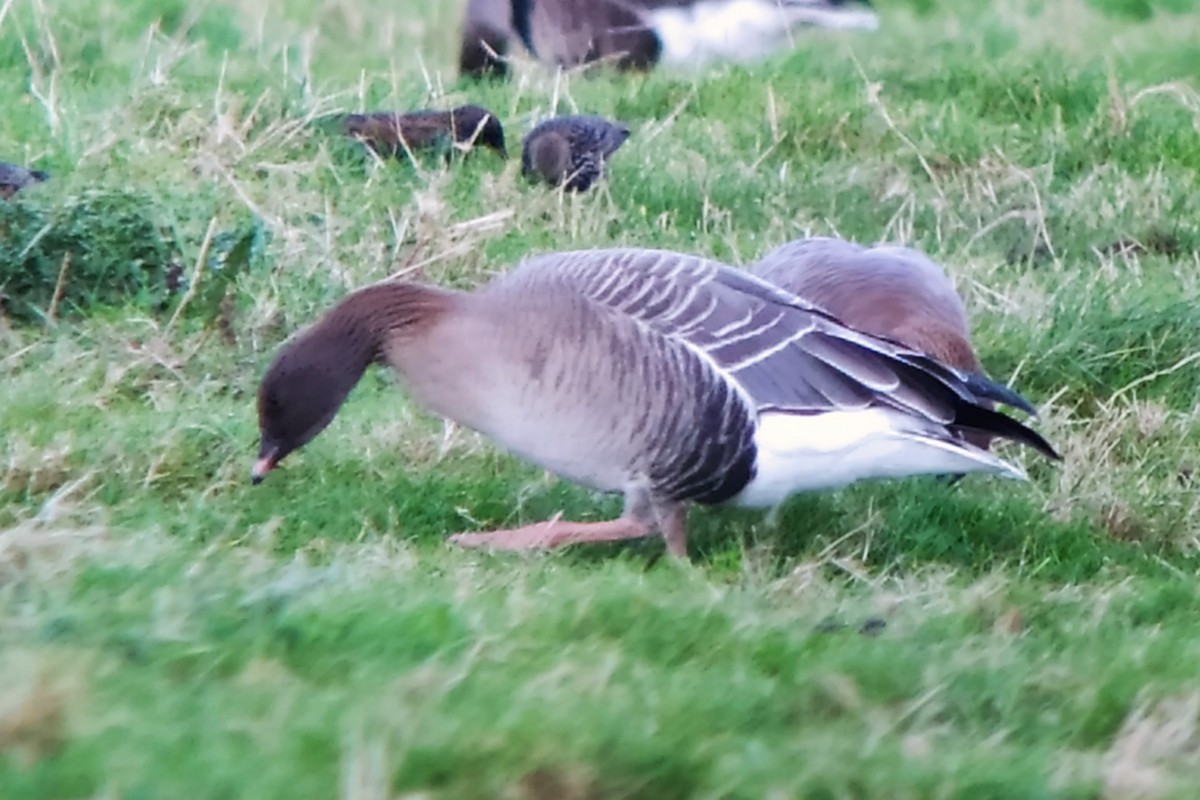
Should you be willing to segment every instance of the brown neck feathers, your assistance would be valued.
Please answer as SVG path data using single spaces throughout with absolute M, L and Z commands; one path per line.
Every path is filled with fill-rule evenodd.
M 379 360 L 386 345 L 398 338 L 417 337 L 433 326 L 451 306 L 456 296 L 455 292 L 411 282 L 388 280 L 360 289 L 347 296 L 327 314 L 317 327 L 325 335 L 341 340 L 353 360 L 363 359 L 367 363 Z

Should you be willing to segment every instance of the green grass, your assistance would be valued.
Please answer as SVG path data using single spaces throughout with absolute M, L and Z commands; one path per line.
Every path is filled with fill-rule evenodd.
M 0 16 L 0 157 L 49 169 L 53 180 L 21 193 L 0 216 L 0 282 L 10 314 L 0 338 L 0 798 L 674 798 L 1189 798 L 1200 776 L 1199 588 L 1200 98 L 1200 11 L 1187 1 L 879 2 L 883 28 L 873 35 L 817 35 L 762 63 L 684 74 L 562 76 L 522 60 L 509 83 L 458 84 L 453 72 L 457 4 L 371 0 L 182 3 L 70 0 L 9 4 Z M 472 286 L 531 252 L 619 244 L 670 247 L 746 264 L 774 245 L 808 232 L 910 242 L 947 265 L 969 306 L 983 363 L 1045 410 L 1038 426 L 1066 456 L 1057 466 L 1010 448 L 1032 481 L 894 482 L 794 498 L 773 528 L 757 513 L 694 509 L 691 564 L 669 563 L 655 541 L 522 558 L 452 551 L 441 544 L 447 533 L 563 515 L 594 520 L 618 513 L 620 503 L 559 482 L 418 411 L 384 374 L 369 374 L 331 428 L 258 489 L 246 480 L 256 441 L 254 389 L 277 344 L 347 290 L 405 268 L 447 285 Z M 471 99 L 500 114 L 514 150 L 522 132 L 554 107 L 617 116 L 635 129 L 601 191 L 567 198 L 521 180 L 517 164 L 483 152 L 450 165 L 377 163 L 321 126 L 329 111 L 443 105 Z M 204 270 L 187 307 L 157 283 L 173 268 L 187 286 L 199 262 Z M 52 292 L 65 250 L 75 259 L 57 303 Z M 48 220 L 60 227 L 27 248 Z

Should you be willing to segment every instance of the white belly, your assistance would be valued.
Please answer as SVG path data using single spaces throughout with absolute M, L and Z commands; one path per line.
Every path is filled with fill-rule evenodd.
M 802 25 L 848 29 L 876 29 L 879 19 L 868 9 L 829 7 L 820 2 L 799 2 L 795 0 L 700 0 L 690 6 L 657 9 L 648 13 L 651 25 L 662 43 L 662 62 L 670 64 L 695 64 L 714 59 L 747 61 L 761 57 L 784 45 L 792 29 Z
M 768 412 L 761 415 L 755 437 L 757 450 L 756 476 L 731 502 L 736 505 L 754 507 L 773 507 L 797 492 L 841 487 L 864 479 L 988 472 L 1016 479 L 1026 479 L 1022 470 L 968 443 L 950 443 L 921 434 L 917 420 L 886 408 L 855 411 L 843 411 L 805 416 Z

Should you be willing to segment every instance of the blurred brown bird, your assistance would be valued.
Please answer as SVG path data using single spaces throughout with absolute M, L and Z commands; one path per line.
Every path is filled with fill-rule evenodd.
M 554 186 L 564 185 L 572 191 L 586 191 L 604 174 L 605 163 L 630 135 L 630 128 L 597 116 L 556 116 L 536 126 L 524 139 L 522 154 L 522 170 L 524 174 L 538 177 Z
M 448 157 L 456 146 L 473 146 L 477 143 L 494 150 L 504 158 L 508 158 L 502 126 L 497 117 L 488 110 L 476 105 L 463 105 L 449 111 L 427 110 L 408 112 L 381 112 L 344 115 L 342 125 L 345 134 L 361 141 L 382 157 L 400 157 L 405 151 L 432 150 L 444 152 Z
M 32 184 L 47 181 L 51 175 L 41 170 L 32 170 L 19 165 L 7 162 L 0 162 L 0 197 L 6 200 L 10 198 L 22 189 Z

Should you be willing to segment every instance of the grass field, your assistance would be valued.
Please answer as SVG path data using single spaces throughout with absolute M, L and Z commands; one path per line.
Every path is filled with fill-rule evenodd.
M 815 35 L 764 63 L 686 74 L 560 76 L 522 60 L 507 84 L 459 85 L 453 70 L 458 4 L 433 0 L 241 0 L 188 4 L 180 0 L 22 0 L 0 4 L 0 158 L 41 166 L 54 176 L 0 209 L 0 286 L 8 296 L 0 349 L 0 798 L 716 798 L 1192 798 L 1200 781 L 1200 415 L 1200 10 L 1183 0 L 878 1 L 883 26 L 873 35 Z M 1057 466 L 1010 448 L 1032 475 L 1028 485 L 973 477 L 954 486 L 918 479 L 793 499 L 773 529 L 756 513 L 693 509 L 691 565 L 658 558 L 660 541 L 525 557 L 451 551 L 447 533 L 564 515 L 599 520 L 620 504 L 557 481 L 414 409 L 384 373 L 370 373 L 329 430 L 256 489 L 246 479 L 256 449 L 255 387 L 277 344 L 347 290 L 401 270 L 466 287 L 534 252 L 616 244 L 664 246 L 746 264 L 777 243 L 809 233 L 911 243 L 947 264 L 971 311 L 983 363 L 1044 410 L 1038 426 L 1066 456 Z M 500 114 L 514 150 L 523 131 L 555 107 L 617 116 L 635 129 L 600 192 L 566 197 L 522 181 L 518 164 L 482 152 L 460 162 L 378 163 L 328 133 L 319 118 L 330 111 L 444 105 L 471 99 Z M 163 273 L 191 289 L 165 296 Z

